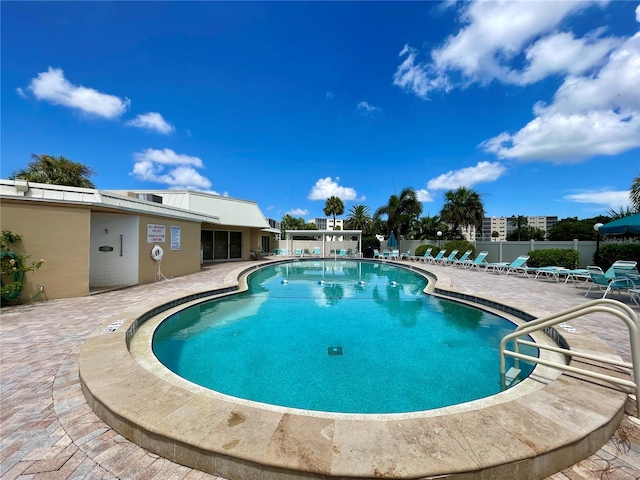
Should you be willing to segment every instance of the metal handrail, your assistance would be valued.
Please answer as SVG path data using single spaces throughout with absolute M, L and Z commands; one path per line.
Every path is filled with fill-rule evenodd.
M 515 331 L 503 337 L 500 343 L 500 372 L 502 381 L 505 382 L 506 370 L 505 355 L 544 365 L 628 387 L 635 388 L 636 392 L 636 414 L 640 419 L 640 397 L 638 393 L 640 382 L 640 339 L 639 335 L 640 325 L 637 314 L 628 306 L 618 301 L 610 299 L 598 299 L 548 316 L 533 320 L 517 327 Z M 632 360 L 631 364 L 614 360 L 601 356 L 575 351 L 568 348 L 556 347 L 549 347 L 520 339 L 519 337 L 554 326 L 560 323 L 586 315 L 591 313 L 607 313 L 621 319 L 627 326 L 629 330 Z M 519 344 L 533 346 L 539 349 L 547 349 L 570 356 L 574 356 L 594 360 L 605 364 L 630 368 L 633 376 L 633 381 L 626 380 L 576 367 L 531 356 L 519 352 Z M 506 350 L 506 344 L 514 339 L 514 351 Z

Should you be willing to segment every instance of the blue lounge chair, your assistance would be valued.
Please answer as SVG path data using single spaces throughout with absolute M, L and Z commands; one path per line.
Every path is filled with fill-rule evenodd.
M 634 281 L 624 273 L 621 273 L 613 278 L 608 277 L 599 267 L 589 267 L 589 275 L 592 283 L 585 294 L 585 298 L 595 286 L 604 291 L 602 298 L 606 298 L 608 293 L 616 290 L 620 293 L 621 291 L 626 290 L 634 289 L 635 285 Z M 631 271 L 626 269 L 623 271 Z
M 477 255 L 473 260 L 466 260 L 462 262 L 455 263 L 454 266 L 459 265 L 463 266 L 465 268 L 475 268 L 479 270 L 480 267 L 487 263 L 485 259 L 488 254 L 488 251 L 480 251 Z
M 414 256 L 409 256 L 409 260 L 416 261 L 426 261 L 427 258 L 431 257 L 431 254 L 432 248 L 427 248 L 423 256 L 419 256 L 413 255 Z
M 504 273 L 508 275 L 511 273 L 519 273 L 523 275 L 523 276 L 527 276 L 528 266 L 527 268 L 526 262 L 530 257 L 527 255 L 521 255 L 504 269 L 505 270 L 500 271 L 501 274 Z
M 315 256 L 320 256 L 321 254 L 321 252 L 320 247 L 314 247 L 313 254 Z
M 500 274 L 504 272 L 508 274 L 511 271 L 521 271 L 526 272 L 526 262 L 530 257 L 527 255 L 523 255 L 518 257 L 513 261 L 511 263 L 507 262 L 500 262 L 490 263 L 486 264 L 484 271 L 489 271 L 496 272 Z
M 454 265 L 459 262 L 463 262 L 466 261 L 472 252 L 472 250 L 466 250 L 468 251 L 464 252 L 462 256 L 458 259 L 454 257 L 454 259 L 453 260 L 443 259 L 445 265 Z
M 381 258 L 381 256 L 378 249 L 374 249 L 374 257 L 372 258 Z
M 400 258 L 400 254 L 398 249 L 393 249 L 390 254 L 389 257 L 390 260 L 399 260 Z
M 347 256 L 347 250 L 345 249 L 340 249 L 337 256 L 339 257 L 343 257 L 343 258 Z
M 435 257 L 430 257 L 426 259 L 426 262 L 432 263 L 434 264 L 443 258 L 446 253 L 446 250 L 443 249 L 442 251 L 441 249 Z
M 441 265 L 446 265 L 448 261 L 449 262 L 452 262 L 455 258 L 458 252 L 458 250 L 452 250 L 448 256 L 449 257 L 444 257 L 435 261 L 434 263 L 437 263 Z

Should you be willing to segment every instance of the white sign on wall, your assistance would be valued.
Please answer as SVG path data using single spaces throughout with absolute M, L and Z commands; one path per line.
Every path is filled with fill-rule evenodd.
M 180 250 L 181 238 L 181 227 L 179 226 L 172 226 L 170 227 L 171 233 L 170 250 Z
M 147 243 L 151 244 L 152 243 L 165 243 L 165 225 L 153 224 L 147 224 Z

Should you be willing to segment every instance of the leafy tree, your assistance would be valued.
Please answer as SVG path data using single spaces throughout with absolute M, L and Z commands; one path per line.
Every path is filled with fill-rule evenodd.
M 394 195 L 390 196 L 388 204 L 377 209 L 373 215 L 374 220 L 380 220 L 382 216 L 387 216 L 386 225 L 388 232 L 381 232 L 385 234 L 392 230 L 398 240 L 401 235 L 405 235 L 409 230 L 413 221 L 418 218 L 422 211 L 422 203 L 418 200 L 416 191 L 410 187 L 402 189 L 400 196 Z
M 500 234 L 498 231 L 494 231 L 491 233 L 491 237 L 496 238 L 497 238 L 501 235 Z
M 524 225 L 528 225 L 528 218 L 522 215 L 517 216 L 516 218 L 515 214 L 511 219 L 511 225 L 516 227 L 516 231 L 513 233 L 517 232 L 517 240 L 520 241 L 521 239 L 521 230 Z
M 527 225 L 523 225 L 507 235 L 507 240 L 510 241 L 519 240 L 517 241 L 525 240 L 523 241 L 533 240 L 531 239 L 541 241 L 545 240 L 545 231 L 539 228 Z
M 473 190 L 466 187 L 461 187 L 456 190 L 450 190 L 445 193 L 445 197 L 446 201 L 440 213 L 441 220 L 451 226 L 451 233 L 455 236 L 461 236 L 461 228 L 467 228 L 475 225 L 478 230 L 482 228 L 485 213 L 480 194 Z
M 640 212 L 640 175 L 637 175 L 633 181 L 630 192 L 630 197 L 631 203 L 636 212 Z
M 367 235 L 370 233 L 370 229 L 372 225 L 372 218 L 369 209 L 366 205 L 355 205 L 351 207 L 344 224 L 346 230 L 362 230 L 363 234 Z
M 83 164 L 75 162 L 63 156 L 52 156 L 44 154 L 38 155 L 32 153 L 32 160 L 26 168 L 16 170 L 9 178 L 25 180 L 32 182 L 59 185 L 88 188 L 95 188 L 95 186 L 88 177 L 95 174 L 90 168 Z
M 308 223 L 302 218 L 295 218 L 287 213 L 281 220 L 281 232 L 282 238 L 285 238 L 285 230 L 317 230 L 317 226 L 312 223 Z
M 597 236 L 597 232 L 593 228 L 596 223 L 606 223 L 610 221 L 610 218 L 605 216 L 598 216 L 593 218 L 578 220 L 576 216 L 562 219 L 550 229 L 547 236 L 548 240 L 555 241 L 570 241 L 574 239 L 582 241 L 596 240 Z

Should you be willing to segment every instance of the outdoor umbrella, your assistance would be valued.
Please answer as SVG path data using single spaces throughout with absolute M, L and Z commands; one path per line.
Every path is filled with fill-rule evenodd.
M 387 246 L 391 248 L 396 248 L 398 245 L 394 232 L 392 231 L 389 236 L 387 240 Z
M 599 232 L 604 235 L 640 235 L 640 213 L 635 215 L 627 216 L 608 223 L 599 228 Z

